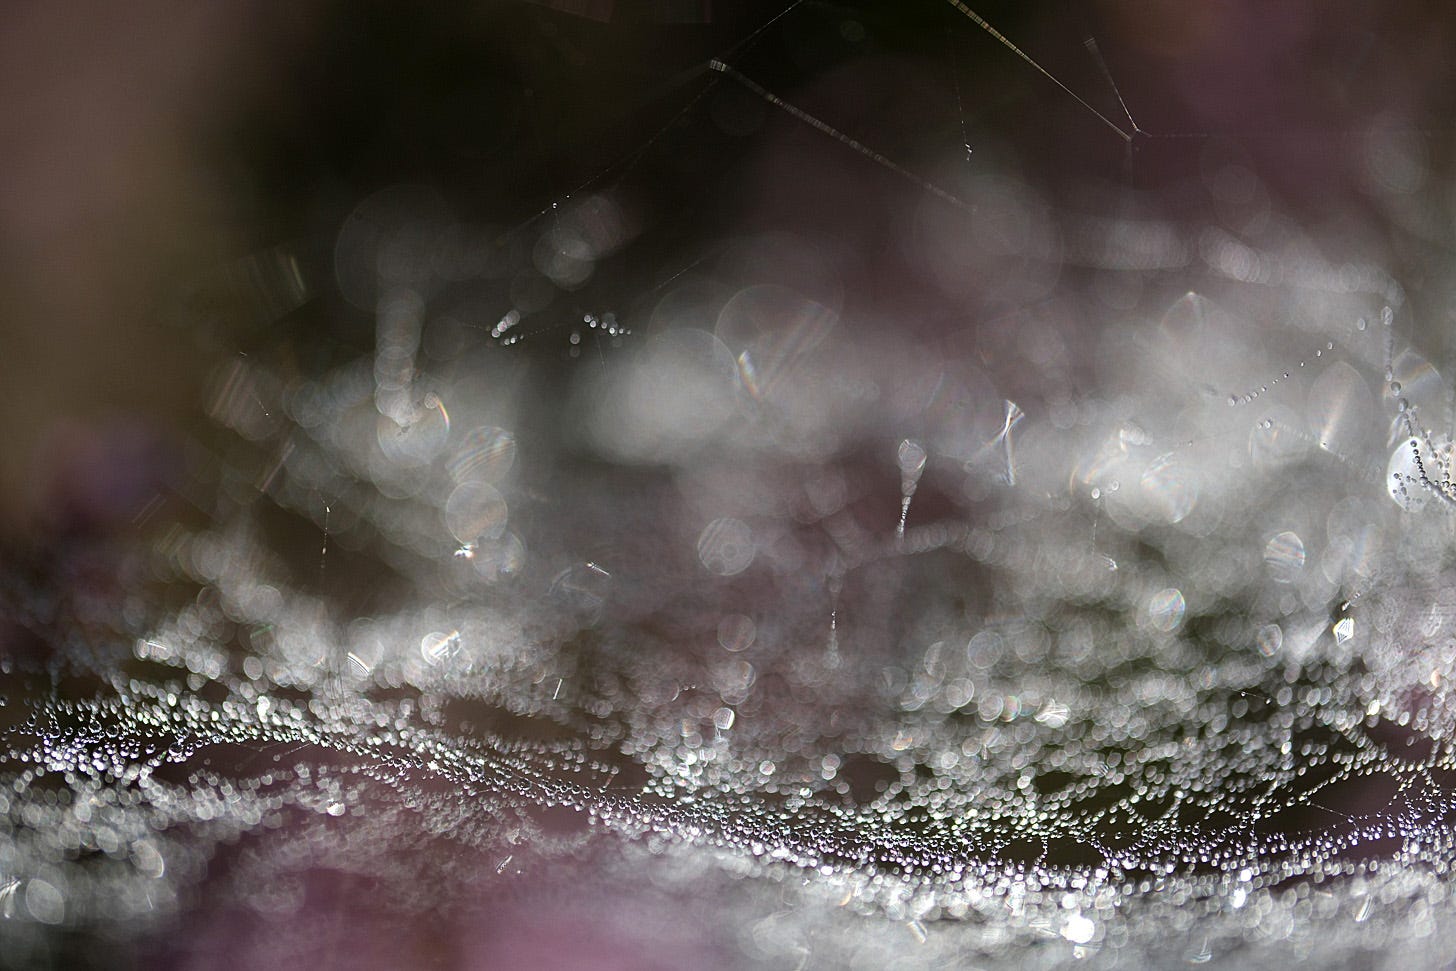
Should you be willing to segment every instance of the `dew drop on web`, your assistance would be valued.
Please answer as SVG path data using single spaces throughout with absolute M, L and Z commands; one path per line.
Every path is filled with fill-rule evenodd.
M 1074 43 L 1075 63 L 1056 56 L 1056 32 L 1017 38 L 955 2 L 950 68 L 996 50 L 1048 96 L 1006 106 L 960 77 L 924 127 L 955 137 L 913 152 L 853 85 L 874 59 L 770 90 L 775 71 L 814 73 L 805 58 L 760 71 L 750 52 L 803 18 L 834 16 L 833 44 L 889 43 L 874 22 L 794 4 L 711 64 L 665 129 L 576 191 L 533 201 L 525 222 L 484 222 L 487 203 L 420 185 L 375 186 L 344 207 L 322 259 L 261 254 L 222 276 L 254 313 L 294 314 L 320 291 L 320 329 L 278 326 L 274 346 L 228 356 L 208 400 L 214 428 L 179 496 L 189 511 L 116 571 L 58 549 L 52 577 L 2 564 L 0 912 L 19 963 L 57 957 L 66 934 L 108 941 L 187 927 L 199 954 L 218 952 L 254 924 L 267 939 L 324 941 L 337 961 L 447 953 L 466 963 L 543 966 L 574 946 L 568 923 L 613 959 L 642 927 L 666 966 L 910 966 L 1340 962 L 1396 940 L 1435 964 L 1452 914 L 1453 668 L 1450 650 L 1451 397 L 1441 371 L 1450 352 L 1418 287 L 1436 163 L 1396 113 L 1361 134 L 1362 212 L 1386 205 L 1392 234 L 1420 230 L 1379 265 L 1343 261 L 1278 201 L 1248 143 L 1199 132 L 1159 135 L 1118 68 L 1147 44 Z M 995 122 L 1043 128 L 1069 158 L 1127 145 L 1126 175 L 1057 187 L 997 146 Z M 720 224 L 698 204 L 722 189 L 691 132 L 751 141 L 756 162 L 732 185 L 745 217 Z M 86 510 L 116 483 L 81 475 L 66 503 Z M 1183 172 L 1167 201 L 1135 177 L 1165 163 Z M 652 182 L 700 169 L 653 205 Z M 1384 253 L 1379 233 L 1346 249 Z M 118 464 L 88 445 L 79 463 Z

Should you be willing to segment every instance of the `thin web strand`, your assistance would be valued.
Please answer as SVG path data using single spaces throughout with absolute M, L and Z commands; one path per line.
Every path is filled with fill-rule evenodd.
M 1130 143 L 1133 139 L 1133 135 L 1123 129 L 1048 71 L 973 10 L 960 0 L 946 0 L 960 12 L 990 34 L 1004 46 L 1044 76 L 1115 132 L 1125 141 Z
M 635 149 L 614 160 L 592 174 L 563 195 L 555 196 L 547 204 L 501 235 L 497 241 L 499 243 L 555 210 L 615 171 L 619 179 L 625 176 L 659 140 L 683 118 L 691 113 L 716 86 L 717 78 L 712 79 L 686 104 Z M 794 0 L 746 36 L 725 50 L 719 57 L 727 57 L 753 44 L 767 31 L 795 9 L 803 4 L 804 0 Z M 704 64 L 700 62 L 677 75 L 652 93 L 650 100 L 665 96 L 696 79 L 709 69 L 714 62 Z
M 975 207 L 923 178 L 823 121 L 777 96 L 723 61 L 715 58 L 709 65 L 711 69 L 733 80 L 762 99 L 792 116 L 831 137 L 881 166 L 914 183 L 927 192 L 951 205 L 968 212 L 975 212 Z
M 1117 85 L 1094 37 L 1088 36 L 1084 43 L 1115 96 L 1135 134 L 1146 134 L 1140 127 L 1132 116 L 1118 85 Z

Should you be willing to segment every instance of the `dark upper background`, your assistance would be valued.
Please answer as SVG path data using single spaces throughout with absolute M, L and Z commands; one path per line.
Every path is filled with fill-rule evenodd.
M 434 185 L 460 217 L 509 230 L 580 187 L 615 186 L 633 202 L 641 231 L 581 289 L 560 297 L 539 318 L 613 308 L 629 316 L 636 300 L 691 260 L 704 239 L 746 229 L 797 228 L 854 242 L 857 254 L 846 300 L 868 313 L 893 312 L 908 328 L 999 309 L 992 300 L 927 293 L 905 254 L 877 240 L 922 190 L 703 66 L 720 53 L 751 79 L 913 171 L 939 182 L 970 172 L 1014 172 L 1062 208 L 1096 211 L 1128 204 L 1164 218 L 1199 220 L 1211 204 L 1195 185 L 1213 154 L 1245 164 L 1334 261 L 1363 257 L 1393 268 L 1444 317 L 1444 282 L 1433 278 L 1451 241 L 1401 229 L 1369 184 L 1360 139 L 1376 126 L 1421 130 L 1428 171 L 1439 180 L 1450 154 L 1452 18 L 1442 3 L 1228 2 L 976 3 L 975 9 L 1116 124 L 1129 127 L 1085 40 L 1093 37 L 1143 131 L 1130 144 L 943 0 L 799 4 L 743 46 L 736 47 L 787 4 L 698 0 L 487 0 L 425 7 L 382 3 L 161 3 L 115 8 L 28 3 L 8 9 L 0 36 L 0 122 L 8 147 L 0 161 L 0 416 L 8 433 L 0 473 L 0 523 L 5 533 L 37 537 L 127 523 L 160 476 L 176 469 L 169 448 L 200 416 L 203 379 L 221 354 L 318 336 L 367 352 L 373 323 L 329 291 L 284 317 L 217 329 L 194 281 L 281 242 L 326 268 L 335 231 L 359 199 L 394 182 Z

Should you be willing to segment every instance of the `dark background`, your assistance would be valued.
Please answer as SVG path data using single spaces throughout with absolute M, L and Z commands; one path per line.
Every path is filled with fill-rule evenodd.
M 1370 186 L 1361 139 L 1377 126 L 1420 133 L 1429 172 L 1442 173 L 1449 157 L 1451 19 L 1442 5 L 1356 2 L 980 4 L 977 11 L 1133 139 L 1128 142 L 947 2 L 821 4 L 552 1 L 417 6 L 376 3 L 148 4 L 123 10 L 28 3 L 8 9 L 0 52 L 8 149 L 0 166 L 0 293 L 6 349 L 0 361 L 0 411 L 9 434 L 0 474 L 0 519 L 8 536 L 35 537 L 129 520 L 171 461 L 160 457 L 196 419 L 202 380 L 223 356 L 269 346 L 370 348 L 373 321 L 339 301 L 328 280 L 334 233 L 358 200 L 392 183 L 436 188 L 457 216 L 513 232 L 576 191 L 611 188 L 633 201 L 638 231 L 580 289 L 553 297 L 531 322 L 538 332 L 607 308 L 626 319 L 668 279 L 706 254 L 705 241 L 752 230 L 789 229 L 847 240 L 853 252 L 845 307 L 925 331 L 1005 310 L 989 285 L 952 296 L 933 292 L 908 256 L 883 242 L 893 222 L 924 190 L 704 65 L 719 54 L 748 78 L 917 175 L 951 187 L 963 176 L 1010 171 L 1068 212 L 1147 213 L 1192 223 L 1210 215 L 1209 159 L 1235 159 L 1258 176 L 1278 211 L 1306 227 L 1328 260 L 1371 259 L 1404 276 L 1437 335 L 1444 333 L 1444 285 L 1434 278 L 1450 239 L 1406 231 Z M 300 254 L 315 286 L 305 306 L 273 314 L 235 268 L 279 243 Z M 1086 42 L 1092 37 L 1140 129 L 1134 132 Z M 536 340 L 519 351 L 565 362 L 561 342 Z

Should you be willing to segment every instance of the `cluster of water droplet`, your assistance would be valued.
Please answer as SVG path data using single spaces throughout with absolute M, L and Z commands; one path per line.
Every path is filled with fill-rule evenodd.
M 1086 401 L 1064 431 L 989 393 L 980 444 L 933 419 L 897 442 L 866 475 L 825 459 L 807 476 L 763 455 L 784 450 L 764 426 L 695 428 L 699 454 L 666 481 L 618 464 L 593 482 L 525 477 L 515 436 L 487 422 L 505 412 L 383 353 L 291 387 L 272 372 L 235 366 L 214 412 L 275 456 L 221 525 L 166 539 L 161 579 L 201 591 L 183 608 L 148 622 L 127 653 L 80 663 L 91 692 L 57 694 L 11 670 L 6 702 L 32 706 L 11 736 L 5 800 L 7 912 L 34 925 L 112 925 L 185 909 L 219 846 L 280 831 L 303 832 L 356 813 L 404 833 L 417 812 L 429 832 L 516 863 L 584 853 L 589 827 L 544 828 L 539 814 L 555 805 L 718 880 L 808 878 L 807 900 L 835 900 L 869 921 L 911 921 L 911 938 L 997 953 L 1046 936 L 1084 953 L 1155 944 L 1142 921 L 1185 912 L 1191 961 L 1265 935 L 1291 948 L 1308 945 L 1318 920 L 1346 910 L 1350 928 L 1449 866 L 1452 783 L 1442 601 L 1409 512 L 1372 500 L 1353 423 L 1370 415 L 1340 407 L 1364 380 L 1350 363 L 1334 363 L 1312 383 L 1298 447 L 1272 445 L 1263 418 L 1194 405 L 1180 428 L 1145 412 L 1108 424 L 1127 400 Z M 628 396 L 649 379 L 686 382 L 704 352 L 723 355 L 747 407 L 797 382 L 803 362 L 760 354 L 756 378 L 724 339 L 670 330 L 613 375 Z M 343 555 L 375 557 L 410 581 L 402 606 L 353 615 L 347 609 Z M 613 419 L 628 430 L 592 442 L 610 456 L 681 450 L 655 398 Z M 296 510 L 323 546 L 300 567 L 263 541 L 262 507 Z M 560 491 L 543 508 L 579 527 L 554 534 L 539 515 L 524 527 L 537 567 L 506 516 L 542 487 Z M 1190 296 L 1163 317 L 1162 328 L 1208 318 L 1212 305 Z M 297 913 L 255 887 L 232 890 L 258 912 Z M 247 417 L 257 404 L 291 419 L 259 434 Z M 930 485 L 942 492 L 940 511 L 920 518 L 913 501 Z M 449 419 L 406 447 L 399 436 L 438 414 Z M 1271 467 L 1299 498 L 1270 502 Z M 418 381 L 434 388 L 423 410 L 405 415 Z

